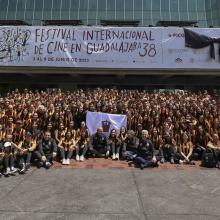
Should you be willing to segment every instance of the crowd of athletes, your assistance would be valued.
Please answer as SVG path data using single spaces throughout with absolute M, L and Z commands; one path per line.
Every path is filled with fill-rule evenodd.
M 30 168 L 30 164 L 35 164 L 39 167 L 49 168 L 55 159 L 64 165 L 68 165 L 72 159 L 82 162 L 89 157 L 108 157 L 114 160 L 128 160 L 141 168 L 157 166 L 161 163 L 194 164 L 194 160 L 202 160 L 204 152 L 212 152 L 215 161 L 216 167 L 220 168 L 220 121 L 219 96 L 217 92 L 200 91 L 195 93 L 187 91 L 171 92 L 154 92 L 150 93 L 144 90 L 120 90 L 115 88 L 109 89 L 96 88 L 96 89 L 77 90 L 73 92 L 63 92 L 59 90 L 47 91 L 16 90 L 8 93 L 0 98 L 0 163 L 1 173 L 6 176 L 13 175 L 17 172 L 24 173 Z M 96 112 L 102 112 L 114 114 L 126 114 L 128 121 L 127 128 L 122 127 L 120 132 L 112 129 L 108 138 L 103 132 L 103 128 L 98 126 L 96 134 L 90 135 L 85 123 L 87 111 Z

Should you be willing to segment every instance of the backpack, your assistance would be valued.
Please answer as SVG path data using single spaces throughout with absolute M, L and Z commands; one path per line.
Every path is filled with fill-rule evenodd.
M 202 166 L 209 168 L 213 168 L 216 167 L 216 162 L 213 151 L 212 150 L 208 150 L 204 152 L 202 158 Z

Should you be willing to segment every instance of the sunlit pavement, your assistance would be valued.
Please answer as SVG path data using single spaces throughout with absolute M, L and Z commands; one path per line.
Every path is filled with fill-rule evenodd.
M 198 219 L 220 219 L 220 170 L 216 169 L 207 169 L 199 167 L 199 165 L 194 166 L 162 165 L 158 168 L 151 168 L 143 170 L 128 166 L 127 161 L 114 161 L 102 159 L 90 159 L 83 162 L 79 162 L 71 161 L 71 166 L 62 166 L 58 163 L 55 163 L 53 168 L 46 170 L 44 168 L 38 169 L 34 167 L 26 174 L 13 176 L 8 178 L 2 177 L 0 180 L 0 219 L 29 219 L 90 219 L 94 220 L 105 219 L 117 220 L 154 219 L 173 220 Z

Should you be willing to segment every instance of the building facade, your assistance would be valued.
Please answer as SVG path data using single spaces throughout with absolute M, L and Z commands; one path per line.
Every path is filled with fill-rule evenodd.
M 43 25 L 45 20 L 80 20 L 84 26 L 100 26 L 102 20 L 111 21 L 138 21 L 138 26 L 157 26 L 159 21 L 189 21 L 193 21 L 197 22 L 196 26 L 203 28 L 212 27 L 220 28 L 220 0 L 0 0 L 0 25 L 4 25 L 4 21 L 12 20 L 18 20 L 23 21 L 32 26 Z M 109 86 L 117 86 L 123 88 L 143 88 L 152 90 L 156 88 L 170 89 L 204 89 L 215 88 L 219 89 L 220 81 L 219 71 L 181 70 L 170 71 L 172 70 L 161 71 L 149 69 L 139 70 L 103 69 L 64 68 L 34 67 L 20 67 L 0 66 L 0 92 L 6 92 L 11 89 L 28 87 L 33 89 L 36 88 L 55 88 L 72 89 L 84 87 Z
M 0 0 L 0 20 L 22 20 L 31 25 L 42 25 L 44 20 L 81 20 L 84 25 L 100 25 L 100 20 L 135 20 L 139 21 L 139 26 L 157 25 L 158 21 L 197 21 L 197 27 L 220 27 L 220 0 Z

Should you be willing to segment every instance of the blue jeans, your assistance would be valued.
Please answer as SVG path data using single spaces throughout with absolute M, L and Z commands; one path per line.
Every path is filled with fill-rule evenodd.
M 154 166 L 154 162 L 151 161 L 153 160 L 146 159 L 142 157 L 139 156 L 135 158 L 135 162 L 139 165 L 145 167 L 153 167 Z
M 133 160 L 134 158 L 135 153 L 132 151 L 125 151 L 123 154 L 124 157 L 129 160 Z

